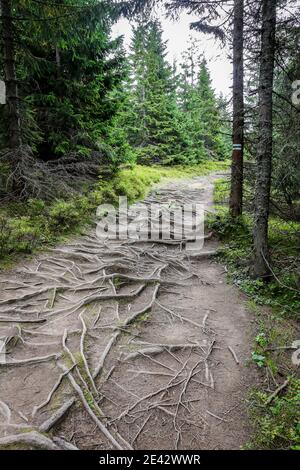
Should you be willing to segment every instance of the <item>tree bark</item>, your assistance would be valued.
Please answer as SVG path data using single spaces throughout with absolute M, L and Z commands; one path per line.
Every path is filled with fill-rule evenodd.
M 269 260 L 270 260 L 268 241 L 268 228 L 271 184 L 272 166 L 273 120 L 272 121 L 273 107 L 273 94 L 275 47 L 276 21 L 276 0 L 263 0 L 262 17 L 261 51 L 260 66 L 259 101 L 259 130 L 257 152 L 257 178 L 255 194 L 254 237 L 254 275 L 259 278 L 268 278 L 270 274 Z
M 230 204 L 229 202 L 231 217 L 237 217 L 242 214 L 243 206 L 243 166 L 244 144 L 244 0 L 235 0 L 234 5 L 234 22 L 233 45 L 233 143 L 232 166 Z
M 22 143 L 21 128 L 19 105 L 18 87 L 16 75 L 15 57 L 14 38 L 14 27 L 12 13 L 11 0 L 1 0 L 2 31 L 3 53 L 4 77 L 6 88 L 6 102 L 8 114 L 8 146 L 13 149 L 20 147 Z

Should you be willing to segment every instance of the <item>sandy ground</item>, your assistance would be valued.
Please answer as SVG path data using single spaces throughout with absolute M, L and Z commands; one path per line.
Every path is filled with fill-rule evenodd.
M 219 243 L 212 238 L 207 239 L 203 250 L 192 255 L 182 243 L 140 243 L 113 241 L 100 243 L 94 231 L 78 240 L 37 257 L 34 261 L 0 276 L 0 339 L 6 343 L 6 355 L 0 355 L 0 444 L 2 448 L 23 448 L 136 449 L 238 449 L 249 440 L 251 432 L 245 401 L 250 389 L 258 379 L 254 367 L 249 365 L 253 340 L 253 320 L 245 305 L 245 297 L 234 287 L 227 284 L 224 268 L 205 253 L 215 251 Z M 209 211 L 212 205 L 213 182 L 219 175 L 159 184 L 146 200 L 147 205 L 165 203 L 169 208 L 189 202 L 200 202 Z M 133 216 L 138 205 L 131 210 Z

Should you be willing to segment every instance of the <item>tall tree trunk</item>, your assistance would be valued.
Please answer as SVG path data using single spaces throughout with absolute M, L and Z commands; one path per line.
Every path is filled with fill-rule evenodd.
M 259 130 L 257 152 L 257 178 L 255 196 L 254 237 L 254 273 L 257 278 L 266 278 L 270 275 L 269 260 L 268 235 L 268 227 L 271 183 L 272 165 L 273 121 L 272 119 L 273 109 L 273 94 L 275 47 L 276 21 L 276 0 L 263 0 L 262 17 L 261 53 L 260 66 L 259 101 Z
M 8 113 L 8 146 L 13 149 L 20 147 L 22 143 L 19 104 L 18 88 L 16 74 L 15 59 L 14 36 L 14 29 L 11 4 L 11 0 L 1 0 L 2 32 L 3 54 L 4 76 L 6 87 L 6 101 Z
M 230 212 L 233 217 L 237 217 L 242 214 L 243 202 L 243 165 L 244 143 L 244 0 L 235 0 L 234 5 L 234 22 L 233 45 L 233 143 L 232 166 L 231 188 L 230 201 Z

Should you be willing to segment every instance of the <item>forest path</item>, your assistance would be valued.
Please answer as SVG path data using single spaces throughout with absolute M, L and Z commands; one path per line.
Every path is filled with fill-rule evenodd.
M 208 256 L 193 256 L 180 244 L 116 242 L 101 243 L 93 232 L 78 240 L 39 256 L 26 266 L 0 276 L 0 339 L 6 343 L 6 355 L 0 355 L 0 447 L 28 448 L 135 449 L 238 449 L 250 439 L 250 429 L 245 398 L 257 377 L 254 368 L 247 366 L 253 343 L 252 319 L 245 307 L 245 299 L 238 289 L 227 284 L 223 267 Z M 158 185 L 146 199 L 146 204 L 166 204 L 170 207 L 196 201 L 205 205 L 207 210 L 212 206 L 213 182 L 220 174 L 169 182 Z M 215 251 L 218 241 L 207 239 L 203 251 Z M 133 206 L 131 216 L 140 207 Z

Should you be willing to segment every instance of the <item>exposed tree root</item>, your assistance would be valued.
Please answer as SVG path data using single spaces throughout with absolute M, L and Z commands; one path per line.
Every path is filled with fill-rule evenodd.
M 125 442 L 122 438 L 123 446 L 121 445 L 107 428 L 99 419 L 90 407 L 81 389 L 71 374 L 69 374 L 68 377 L 72 386 L 77 393 L 85 409 L 89 415 L 95 423 L 104 436 L 108 439 L 115 449 L 120 450 L 124 450 L 124 444 Z M 125 449 L 132 450 L 132 448 L 129 443 L 126 443 Z M 60 368 L 65 372 L 68 370 L 60 363 Z
M 76 370 L 78 376 L 81 382 L 87 391 L 88 390 L 89 390 L 88 384 L 86 382 L 81 373 L 77 364 L 77 362 L 74 356 L 67 346 L 67 339 L 68 331 L 66 330 L 65 329 L 62 340 L 63 349 L 67 355 L 67 357 L 69 357 L 72 363 Z
M 11 415 L 11 411 L 9 407 L 4 401 L 0 400 L 0 414 L 4 419 L 6 423 L 10 423 Z
M 237 365 L 238 363 L 239 365 L 239 361 L 235 352 L 233 348 L 229 346 L 228 347 L 228 348 L 232 355 Z
M 93 374 L 93 378 L 96 379 L 99 375 L 103 368 L 105 360 L 112 348 L 112 347 L 121 333 L 121 331 L 116 331 L 112 336 L 109 341 L 101 356 L 99 360 L 98 366 L 96 368 Z
M 63 450 L 70 450 L 74 451 L 75 450 L 79 450 L 77 447 L 61 438 L 57 437 L 54 437 L 53 439 L 54 443 L 55 443 Z
M 16 298 L 4 300 L 0 302 L 0 308 L 3 304 L 4 305 L 12 304 L 16 302 L 25 301 L 33 298 L 49 291 L 50 287 L 45 287 L 33 293 L 24 294 L 23 296 Z
M 170 308 L 160 303 L 159 294 L 171 288 L 184 299 L 188 298 L 183 288 L 210 284 L 197 273 L 195 260 L 215 256 L 215 251 L 182 251 L 191 236 L 187 234 L 185 239 L 156 240 L 112 241 L 100 242 L 95 235 L 90 234 L 64 248 L 52 250 L 51 256 L 44 256 L 33 268 L 22 270 L 22 283 L 11 278 L 8 289 L 12 298 L 0 302 L 0 320 L 6 351 L 18 358 L 25 349 L 25 358 L 33 348 L 51 347 L 57 353 L 20 360 L 14 359 L 2 365 L 5 374 L 5 367 L 28 366 L 66 357 L 66 365 L 61 361 L 57 364 L 60 369 L 51 390 L 45 389 L 49 382 L 45 380 L 42 397 L 46 397 L 42 403 L 34 403 L 32 415 L 35 426 L 42 421 L 42 415 L 60 392 L 65 378 L 70 382 L 72 396 L 37 428 L 42 433 L 47 433 L 64 419 L 78 397 L 89 417 L 113 448 L 121 450 L 133 449 L 131 445 L 117 431 L 116 424 L 122 420 L 122 426 L 131 420 L 139 429 L 127 439 L 133 444 L 142 438 L 156 412 L 164 413 L 172 422 L 176 449 L 184 435 L 186 425 L 202 428 L 206 422 L 197 411 L 197 419 L 201 420 L 199 427 L 190 416 L 192 411 L 193 402 L 200 401 L 201 397 L 189 396 L 193 389 L 211 391 L 215 386 L 212 370 L 214 364 L 208 360 L 214 348 L 213 331 L 209 326 L 208 313 L 198 323 L 191 307 L 176 305 Z M 11 440 L 4 445 L 73 450 L 78 448 L 63 438 L 64 434 L 50 439 L 38 433 L 25 416 L 26 426 L 11 424 L 11 411 L 6 403 L 0 401 L 0 416 L 5 430 L 16 429 L 21 434 L 7 437 Z M 131 378 L 139 383 L 139 375 L 149 376 L 149 380 L 141 398 L 137 388 L 133 390 L 126 390 L 126 384 L 112 376 L 115 370 L 117 378 L 125 363 L 129 364 L 127 372 L 134 374 Z M 155 337 L 144 336 L 138 321 L 143 315 L 151 313 L 151 320 L 162 333 Z M 184 324 L 182 339 L 171 338 L 165 341 L 163 335 L 165 331 L 180 328 L 179 322 Z M 117 391 L 129 399 L 122 409 L 111 391 Z M 132 352 L 119 354 L 119 348 L 134 347 L 139 349 Z M 198 342 L 191 340 L 202 333 L 208 338 Z M 108 401 L 118 411 L 109 416 Z M 133 361 L 141 357 L 143 367 Z M 238 364 L 237 358 L 233 350 L 229 349 Z M 19 440 L 25 434 L 28 442 Z M 143 317 L 148 327 L 151 322 Z M 22 329 L 18 324 L 29 324 Z M 127 345 L 125 334 L 130 335 Z M 60 347 L 61 330 L 64 331 Z M 155 226 L 160 222 L 158 217 Z M 134 210 L 130 217 L 134 218 Z

